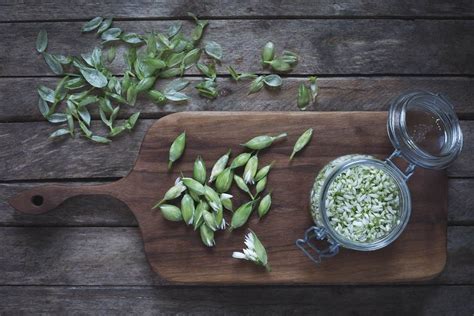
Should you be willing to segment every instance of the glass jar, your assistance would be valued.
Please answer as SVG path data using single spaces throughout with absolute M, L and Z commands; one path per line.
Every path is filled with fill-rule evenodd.
M 318 173 L 310 195 L 310 209 L 315 225 L 306 230 L 304 238 L 296 240 L 296 245 L 312 260 L 318 264 L 322 258 L 335 256 L 341 247 L 361 251 L 372 251 L 385 247 L 397 239 L 406 227 L 411 214 L 411 198 L 407 182 L 416 167 L 435 169 L 444 169 L 456 159 L 462 148 L 463 138 L 458 119 L 450 102 L 442 96 L 427 92 L 412 92 L 403 95 L 392 101 L 388 115 L 387 128 L 389 137 L 395 149 L 388 159 L 381 160 L 369 155 L 355 154 L 339 157 L 330 162 Z M 364 201 L 374 199 L 374 205 L 362 211 L 357 203 L 352 204 L 346 201 Z M 403 158 L 408 164 L 405 170 L 400 170 L 392 160 L 397 157 Z M 329 246 L 324 249 L 318 248 L 312 240 L 327 240 Z M 378 182 L 362 183 L 362 174 L 368 174 Z M 377 194 L 379 189 L 391 190 L 388 198 Z M 350 194 L 346 196 L 340 196 L 342 189 L 362 195 L 356 196 Z M 345 217 L 343 225 L 333 212 L 343 214 Z M 343 178 L 347 175 L 355 175 L 355 179 Z

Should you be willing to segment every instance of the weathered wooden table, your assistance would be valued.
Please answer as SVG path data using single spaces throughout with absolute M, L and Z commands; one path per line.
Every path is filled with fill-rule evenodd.
M 448 2 L 440 0 L 414 2 L 409 5 L 392 0 L 382 1 L 360 0 L 334 1 L 189 1 L 182 0 L 77 2 L 52 1 L 0 1 L 0 313 L 129 313 L 148 314 L 181 312 L 199 314 L 313 314 L 320 312 L 363 314 L 374 312 L 389 314 L 456 314 L 471 315 L 474 311 L 474 108 L 474 2 L 466 0 Z M 4 202 L 6 198 L 29 187 L 47 183 L 77 184 L 110 182 L 124 176 L 134 163 L 142 136 L 155 119 L 176 111 L 219 110 L 295 110 L 295 90 L 299 82 L 311 74 L 319 74 L 321 90 L 318 102 L 311 110 L 326 111 L 355 110 L 385 110 L 390 99 L 409 89 L 423 89 L 444 93 L 452 99 L 460 118 L 466 145 L 461 156 L 449 169 L 448 259 L 445 270 L 439 277 L 424 283 L 371 286 L 262 287 L 158 287 L 144 256 L 142 243 L 135 220 L 125 206 L 112 199 L 97 197 L 70 200 L 55 211 L 39 217 L 18 214 Z M 270 39 L 279 46 L 296 51 L 303 57 L 279 94 L 264 92 L 246 97 L 247 85 L 236 85 L 226 76 L 219 79 L 221 95 L 215 102 L 200 98 L 193 91 L 192 101 L 185 105 L 159 107 L 143 99 L 137 103 L 144 116 L 133 133 L 117 139 L 109 146 L 95 145 L 80 139 L 51 142 L 47 138 L 53 127 L 44 121 L 37 109 L 36 85 L 57 82 L 33 48 L 38 29 L 47 29 L 50 38 L 49 51 L 75 53 L 88 50 L 99 42 L 91 35 L 80 35 L 80 25 L 95 15 L 116 16 L 116 25 L 131 31 L 143 31 L 167 27 L 173 20 L 184 19 L 187 11 L 211 19 L 206 38 L 221 42 L 225 52 L 224 63 L 236 65 L 241 70 L 260 71 L 258 60 L 260 47 Z

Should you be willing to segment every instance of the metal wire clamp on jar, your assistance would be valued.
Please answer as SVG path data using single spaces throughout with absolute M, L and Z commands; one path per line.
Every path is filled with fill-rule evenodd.
M 315 224 L 306 231 L 303 239 L 297 239 L 296 244 L 314 263 L 320 263 L 322 258 L 335 256 L 341 247 L 361 251 L 373 251 L 387 246 L 397 239 L 406 227 L 411 213 L 411 199 L 407 181 L 414 172 L 416 167 L 432 169 L 444 169 L 455 160 L 461 151 L 463 143 L 463 136 L 460 128 L 459 121 L 451 104 L 446 98 L 438 94 L 417 91 L 404 94 L 392 101 L 390 107 L 387 124 L 388 135 L 395 149 L 391 155 L 383 161 L 372 156 L 358 154 L 342 156 L 330 162 L 318 173 L 310 196 L 311 212 Z M 330 222 L 327 212 L 326 203 L 329 189 L 337 177 L 351 168 L 356 168 L 361 166 L 375 168 L 384 172 L 396 185 L 398 191 L 399 201 L 398 217 L 390 231 L 385 235 L 375 240 L 364 242 L 352 240 L 337 232 Z M 400 170 L 393 161 L 397 157 L 403 158 L 408 164 L 405 170 Z M 327 248 L 321 249 L 314 244 L 311 240 L 327 240 L 328 244 Z

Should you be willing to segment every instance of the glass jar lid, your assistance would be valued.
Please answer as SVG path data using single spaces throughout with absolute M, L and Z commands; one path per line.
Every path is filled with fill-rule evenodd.
M 461 151 L 463 143 L 463 137 L 458 118 L 451 103 L 443 96 L 427 92 L 421 92 L 417 91 L 402 95 L 394 100 L 390 106 L 387 125 L 388 133 L 390 139 L 395 149 L 399 151 L 400 155 L 410 163 L 424 168 L 433 169 L 444 169 L 454 161 Z

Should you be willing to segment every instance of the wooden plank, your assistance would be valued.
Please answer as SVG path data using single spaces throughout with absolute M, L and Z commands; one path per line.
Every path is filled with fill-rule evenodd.
M 231 64 L 241 71 L 261 72 L 260 57 L 260 50 L 267 41 L 272 40 L 280 52 L 284 49 L 289 49 L 298 53 L 302 58 L 292 74 L 406 74 L 452 74 L 465 75 L 474 74 L 474 61 L 471 57 L 474 53 L 474 46 L 469 44 L 474 42 L 474 20 L 383 20 L 343 19 L 341 20 L 216 20 L 208 27 L 205 38 L 215 40 L 221 44 L 224 51 L 223 66 L 219 68 L 219 73 L 228 73 L 224 66 Z M 52 74 L 39 54 L 35 52 L 34 44 L 39 30 L 44 29 L 48 31 L 49 37 L 48 53 L 78 54 L 90 50 L 99 43 L 95 34 L 80 35 L 81 22 L 61 22 L 57 23 L 0 23 L 0 50 L 4 52 L 0 57 L 0 76 L 35 76 Z M 126 31 L 144 32 L 154 30 L 164 30 L 173 22 L 167 21 L 137 21 L 115 23 Z M 123 59 L 119 57 L 112 67 L 117 74 L 123 70 Z M 188 32 L 192 26 L 191 22 L 184 24 Z M 117 56 L 122 56 L 120 49 Z M 193 67 L 192 72 L 197 73 Z
M 433 78 L 417 77 L 374 77 L 340 78 L 320 78 L 318 82 L 320 87 L 320 91 L 317 102 L 307 110 L 328 111 L 370 111 L 387 110 L 390 100 L 407 91 L 415 89 L 441 93 L 449 97 L 455 106 L 458 115 L 462 118 L 474 118 L 474 106 L 471 101 L 474 97 L 474 79 L 470 78 L 450 77 L 437 77 Z M 270 91 L 265 89 L 258 93 L 247 96 L 249 82 L 236 83 L 228 78 L 219 79 L 220 97 L 213 101 L 200 97 L 193 86 L 202 79 L 187 77 L 192 83 L 184 90 L 191 98 L 190 102 L 177 104 L 170 103 L 163 106 L 158 106 L 145 97 L 140 99 L 135 107 L 122 106 L 121 118 L 127 117 L 136 111 L 141 111 L 142 117 L 157 118 L 167 113 L 181 111 L 224 111 L 228 110 L 237 111 L 299 111 L 296 105 L 297 86 L 307 78 L 285 78 L 283 88 L 278 91 Z M 0 109 L 0 121 L 19 121 L 44 120 L 37 107 L 38 97 L 36 87 L 43 85 L 53 88 L 59 80 L 55 78 L 1 78 L 0 83 L 0 99 L 3 105 Z M 163 80 L 156 85 L 158 89 L 163 88 L 169 80 Z M 97 112 L 93 117 L 98 118 Z
M 0 138 L 3 142 L 0 154 L 0 181 L 36 179 L 115 178 L 125 176 L 131 169 L 136 159 L 140 144 L 147 130 L 155 120 L 140 120 L 134 131 L 118 138 L 109 145 L 94 144 L 82 138 L 71 139 L 67 137 L 63 140 L 51 141 L 47 136 L 57 128 L 46 122 L 6 123 L 0 124 Z M 461 121 L 461 125 L 464 135 L 464 145 L 463 152 L 448 170 L 448 175 L 452 177 L 474 177 L 474 167 L 471 161 L 474 154 L 474 121 Z M 99 133 L 104 131 L 100 122 L 94 121 L 91 128 Z
M 472 297 L 474 293 L 474 286 L 438 286 L 426 287 L 414 286 L 344 287 L 306 287 L 302 288 L 288 287 L 254 288 L 165 288 L 143 287 L 51 287 L 5 286 L 0 288 L 0 313 L 8 315 L 13 314 L 74 314 L 86 312 L 90 315 L 121 314 L 133 315 L 172 314 L 215 315 L 314 315 L 325 314 L 329 311 L 337 315 L 366 315 L 370 314 L 397 315 L 470 315 L 474 307 Z
M 363 152 L 380 157 L 387 157 L 392 151 L 390 142 L 385 135 L 387 114 L 382 112 L 287 113 L 211 112 L 185 112 L 168 116 L 152 125 L 143 141 L 138 159 L 131 172 L 122 180 L 103 187 L 94 186 L 77 188 L 57 187 L 36 188 L 16 196 L 9 200 L 13 207 L 26 213 L 37 214 L 53 209 L 69 196 L 98 192 L 114 196 L 128 205 L 137 219 L 144 239 L 146 255 L 153 269 L 164 282 L 172 284 L 211 284 L 215 285 L 256 284 L 321 284 L 402 282 L 431 279 L 440 273 L 446 262 L 447 180 L 445 173 L 420 170 L 410 180 L 413 208 L 411 219 L 401 238 L 388 247 L 378 252 L 343 252 L 332 260 L 332 265 L 321 265 L 319 273 L 313 273 L 313 263 L 300 255 L 294 243 L 308 227 L 314 225 L 308 213 L 308 192 L 314 182 L 314 173 L 334 158 L 354 152 Z M 204 246 L 196 233 L 181 223 L 169 223 L 157 212 L 150 211 L 159 196 L 163 196 L 179 175 L 191 173 L 195 157 L 202 155 L 208 162 L 215 161 L 230 148 L 235 155 L 243 150 L 240 143 L 257 135 L 273 134 L 276 125 L 289 136 L 266 153 L 258 154 L 261 165 L 275 162 L 268 184 L 268 190 L 273 190 L 272 211 L 275 215 L 266 217 L 262 224 L 255 215 L 250 219 L 248 227 L 258 232 L 272 259 L 272 273 L 264 274 L 255 266 L 243 265 L 228 255 L 241 247 L 246 228 L 231 232 L 216 232 L 217 247 L 203 251 Z M 167 167 L 168 143 L 184 130 L 187 132 L 186 154 L 170 172 Z M 318 142 L 311 142 L 294 162 L 288 163 L 288 157 L 298 136 L 310 126 L 318 136 Z M 236 188 L 229 192 L 235 196 L 234 205 L 241 205 L 249 200 Z M 42 196 L 42 202 L 39 206 L 32 203 L 33 196 Z M 210 271 L 202 271 L 201 266 L 208 266 Z M 230 222 L 229 213 L 224 217 Z
M 6 201 L 10 197 L 23 191 L 41 185 L 65 185 L 69 186 L 80 185 L 94 185 L 108 183 L 106 182 L 94 182 L 76 183 L 67 182 L 53 183 L 49 182 L 43 183 L 6 183 L 0 184 L 0 226 L 137 226 L 137 222 L 127 206 L 115 199 L 107 196 L 94 196 L 78 197 L 68 200 L 56 209 L 40 216 L 20 213 L 13 209 Z M 470 225 L 474 222 L 473 195 L 474 179 L 449 179 L 448 184 L 449 193 L 448 198 L 448 225 Z
M 207 17 L 227 17 L 232 18 L 239 17 L 296 17 L 300 18 L 315 17 L 339 17 L 343 16 L 356 17 L 366 16 L 403 17 L 468 17 L 474 15 L 474 8 L 471 1 L 465 0 L 448 3 L 438 0 L 427 2 L 422 1 L 402 5 L 394 0 L 383 1 L 369 0 L 348 0 L 335 2 L 327 0 L 319 1 L 316 6 L 311 0 L 301 0 L 289 2 L 273 1 L 252 1 L 248 0 L 236 2 L 227 0 L 223 1 L 210 0 L 204 3 L 197 3 L 187 0 L 172 1 L 168 0 L 150 1 L 146 0 L 134 1 L 117 0 L 119 1 L 84 2 L 79 5 L 73 1 L 69 0 L 58 3 L 55 1 L 45 1 L 38 3 L 34 1 L 8 2 L 1 4 L 0 21 L 45 20 L 86 19 L 99 15 L 106 16 L 111 16 L 122 19 L 133 18 L 179 18 L 186 17 L 188 12 Z
M 91 227 L 87 228 L 33 227 L 0 227 L 0 235 L 2 242 L 0 246 L 0 284 L 19 285 L 147 285 L 158 284 L 159 280 L 151 270 L 145 258 L 142 239 L 137 228 L 121 228 Z M 474 227 L 455 226 L 448 228 L 448 254 L 447 265 L 439 277 L 425 284 L 474 284 L 474 268 L 472 264 L 474 257 Z

